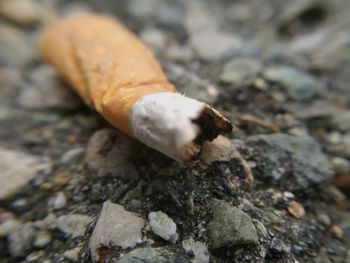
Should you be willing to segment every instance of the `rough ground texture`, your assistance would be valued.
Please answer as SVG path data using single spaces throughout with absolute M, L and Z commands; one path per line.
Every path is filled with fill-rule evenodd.
M 69 1 L 0 0 L 0 233 L 0 262 L 92 262 L 91 253 L 103 262 L 350 262 L 350 203 L 346 196 L 349 192 L 350 156 L 350 0 L 309 0 L 287 1 L 272 0 L 206 1 L 187 0 Z M 223 112 L 236 126 L 234 133 L 227 136 L 205 156 L 205 161 L 194 167 L 187 168 L 115 131 L 95 113 L 82 104 L 38 57 L 35 45 L 42 23 L 53 11 L 64 17 L 90 11 L 96 11 L 117 17 L 144 40 L 154 52 L 170 79 L 181 92 L 212 104 Z M 173 243 L 166 240 L 167 229 L 152 230 L 148 214 L 159 211 L 167 215 L 176 226 L 177 239 Z M 91 235 L 100 216 L 100 222 L 117 222 L 126 228 L 113 228 L 111 242 L 97 243 L 89 247 Z M 98 236 L 112 226 L 106 223 L 103 231 L 95 231 L 95 240 L 107 240 L 108 235 Z M 127 247 L 116 237 L 129 234 Z M 104 203 L 111 202 L 108 213 L 100 213 Z M 339 182 L 343 193 L 335 186 Z M 145 225 L 135 224 L 135 218 Z

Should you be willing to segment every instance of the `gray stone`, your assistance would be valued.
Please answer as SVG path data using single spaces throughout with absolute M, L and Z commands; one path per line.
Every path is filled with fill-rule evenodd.
M 189 42 L 199 56 L 204 59 L 209 60 L 213 60 L 222 58 L 226 54 L 235 50 L 243 48 L 243 43 L 241 39 L 233 35 L 220 30 L 217 21 L 213 17 L 207 5 L 202 1 L 186 1 L 186 15 L 185 24 L 189 37 Z
M 0 25 L 0 36 L 1 34 L 0 43 L 0 63 L 10 66 L 22 66 L 26 65 L 33 60 L 35 56 L 34 49 L 31 43 L 24 33 L 13 27 L 5 25 Z
M 102 247 L 114 247 L 131 248 L 142 242 L 142 230 L 145 224 L 144 220 L 133 213 L 125 210 L 123 206 L 106 201 L 103 205 L 103 207 L 95 227 L 91 236 L 89 245 L 92 257 L 92 260 L 97 262 L 99 258 L 98 250 Z
M 301 138 L 283 134 L 274 134 L 270 135 L 260 135 L 248 137 L 247 144 L 256 150 L 259 155 L 266 163 L 264 167 L 260 167 L 264 173 L 263 177 L 275 184 L 279 182 L 282 178 L 291 182 L 293 188 L 301 188 L 305 189 L 311 186 L 323 184 L 331 180 L 334 174 L 333 168 L 330 162 L 322 152 L 318 143 L 312 137 Z M 288 173 L 288 178 L 286 177 Z
M 107 176 L 108 175 L 117 176 L 128 179 L 134 179 L 138 177 L 138 172 L 133 164 L 133 160 L 139 155 L 140 147 L 141 147 L 139 143 L 116 130 L 108 129 L 101 129 L 92 136 L 88 144 L 85 157 L 85 163 L 90 172 L 99 177 Z
M 93 12 L 93 10 L 89 4 L 82 2 L 67 2 L 66 4 L 62 6 L 62 16 L 66 18 L 67 17 L 72 17 L 74 16 L 88 14 Z
M 212 31 L 206 31 L 202 32 L 194 33 L 191 35 L 190 42 L 192 46 L 198 55 L 202 58 L 206 60 L 214 60 L 219 59 L 223 57 L 227 54 L 234 51 L 232 50 L 243 49 L 243 44 L 242 40 L 238 38 L 228 34 L 222 32 Z
M 184 257 L 166 249 L 167 248 L 149 248 L 145 247 L 147 248 L 139 248 L 132 251 L 128 253 L 122 257 L 116 262 L 118 263 L 190 263 L 190 261 Z
M 156 18 L 161 25 L 169 27 L 176 27 L 181 26 L 185 19 L 185 14 L 183 9 L 174 1 L 169 0 L 167 1 L 161 1 L 156 13 Z
M 290 252 L 290 247 L 286 245 L 283 241 L 276 238 L 273 238 L 271 242 L 270 243 L 269 249 L 271 254 L 282 254 Z
M 35 227 L 44 230 L 52 230 L 57 228 L 57 218 L 55 214 L 49 213 L 44 219 L 40 220 L 34 222 Z
M 63 215 L 57 218 L 56 222 L 57 226 L 58 229 L 67 235 L 71 235 L 72 239 L 79 236 L 83 236 L 87 228 L 88 224 L 92 222 L 92 218 L 86 215 L 78 214 L 70 214 L 66 215 Z
M 188 239 L 183 241 L 182 243 L 182 247 L 185 249 L 186 253 L 190 255 L 190 254 L 195 256 L 191 260 L 191 262 L 194 263 L 209 263 L 210 258 L 208 250 L 205 244 L 201 242 L 193 240 L 192 236 L 191 238 Z
M 155 234 L 168 241 L 172 243 L 174 243 L 177 241 L 178 237 L 176 224 L 174 222 L 169 216 L 161 211 L 157 211 L 159 212 L 152 212 L 148 215 L 150 226 L 152 230 Z
M 9 234 L 8 239 L 9 250 L 11 255 L 14 256 L 25 256 L 28 251 L 32 248 L 33 242 L 35 238 L 36 234 L 35 230 L 32 223 L 28 223 L 18 226 Z
M 244 58 L 238 58 L 240 59 L 235 59 L 228 62 L 224 67 L 223 71 L 220 76 L 220 80 L 225 83 L 236 84 L 241 84 L 245 82 L 253 81 L 261 71 L 263 67 L 263 65 L 258 61 L 254 59 Z
M 271 82 L 276 83 L 287 91 L 289 97 L 295 100 L 307 100 L 312 98 L 316 96 L 318 92 L 322 91 L 324 88 L 324 84 L 309 74 L 301 71 L 295 68 L 287 66 L 274 66 L 266 69 L 263 74 L 265 79 Z
M 26 109 L 39 110 L 53 110 L 69 111 L 77 109 L 82 106 L 81 101 L 73 93 L 58 77 L 52 68 L 48 66 L 44 65 L 36 68 L 30 73 L 28 82 L 22 87 L 17 98 L 18 105 Z
M 185 45 L 183 46 L 179 46 L 175 44 L 171 45 L 167 48 L 166 56 L 170 59 L 170 60 L 178 62 L 187 62 L 191 60 L 192 57 L 193 59 L 193 51 L 189 46 Z
M 128 0 L 126 5 L 128 13 L 136 18 L 140 19 L 149 17 L 154 14 L 155 11 L 157 6 L 158 2 L 157 0 Z
M 211 203 L 211 207 L 213 211 L 213 218 L 209 225 L 209 236 L 211 243 L 212 248 L 214 249 L 226 247 L 236 247 L 244 245 L 254 244 L 258 242 L 258 237 L 256 229 L 250 216 L 238 208 L 234 207 L 223 201 L 215 199 L 213 199 Z
M 296 117 L 304 121 L 308 126 L 315 127 L 324 127 L 331 122 L 329 121 L 342 111 L 335 104 L 328 101 L 321 100 L 317 100 L 309 104 L 304 107 L 300 107 L 300 105 L 295 105 L 289 109 L 294 113 Z
M 140 36 L 143 41 L 152 51 L 157 52 L 164 49 L 165 48 L 167 39 L 166 36 L 163 31 L 159 30 L 155 28 L 151 28 L 145 30 L 140 33 Z
M 0 183 L 1 187 L 0 192 L 0 200 L 7 198 L 13 194 L 17 193 L 20 189 L 26 185 L 33 179 L 37 176 L 39 172 L 44 166 L 40 159 L 35 156 L 20 152 L 3 148 L 0 147 Z

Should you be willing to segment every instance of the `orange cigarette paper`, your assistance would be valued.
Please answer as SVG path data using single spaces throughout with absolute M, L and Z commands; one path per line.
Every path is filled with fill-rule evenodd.
M 50 26 L 44 32 L 39 43 L 39 47 L 41 55 L 45 61 L 54 66 L 61 76 L 72 85 L 75 90 L 86 103 L 94 108 L 106 118 L 110 123 L 129 135 L 133 136 L 128 121 L 128 114 L 133 104 L 141 97 L 147 94 L 162 92 L 176 92 L 175 87 L 168 82 L 158 63 L 148 49 L 140 42 L 136 36 L 115 20 L 104 16 L 92 15 L 83 15 L 66 20 Z

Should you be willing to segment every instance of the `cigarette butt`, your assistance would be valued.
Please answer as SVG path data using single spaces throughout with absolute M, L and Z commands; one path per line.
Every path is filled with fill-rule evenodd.
M 175 88 L 167 79 L 161 68 L 151 53 L 136 36 L 115 20 L 108 17 L 90 14 L 71 18 L 51 25 L 42 34 L 39 44 L 40 54 L 46 62 L 54 66 L 56 70 L 72 87 L 86 103 L 98 112 L 115 127 L 132 137 L 180 162 L 190 163 L 198 157 L 204 141 L 211 141 L 221 133 L 232 131 L 232 124 L 217 111 L 208 105 L 177 93 Z

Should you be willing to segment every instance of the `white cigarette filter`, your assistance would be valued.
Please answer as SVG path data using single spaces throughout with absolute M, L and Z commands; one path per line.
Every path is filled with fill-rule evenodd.
M 215 139 L 220 133 L 229 132 L 233 129 L 231 123 L 217 111 L 209 105 L 176 93 L 175 87 L 169 83 L 159 65 L 150 52 L 140 41 L 137 37 L 116 21 L 107 17 L 95 15 L 84 15 L 62 21 L 48 27 L 44 32 L 40 40 L 40 52 L 44 60 L 53 65 L 59 74 L 66 80 L 85 102 L 97 111 L 114 126 L 130 136 L 180 162 L 189 164 L 194 162 L 199 156 L 203 142 Z

